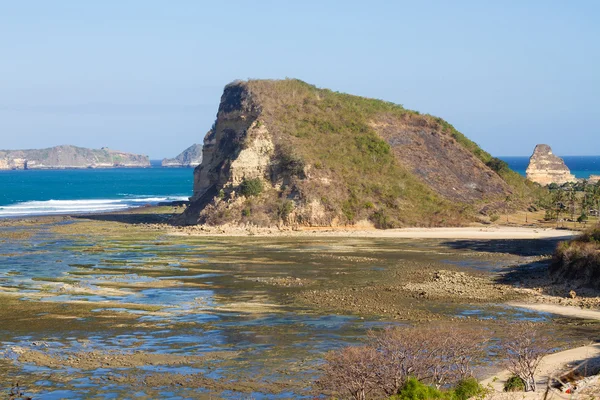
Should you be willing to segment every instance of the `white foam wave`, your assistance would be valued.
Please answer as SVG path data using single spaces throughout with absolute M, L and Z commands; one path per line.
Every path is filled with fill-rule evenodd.
M 148 204 L 155 205 L 161 202 L 188 200 L 188 197 L 178 196 L 140 196 L 134 198 L 112 199 L 63 200 L 31 201 L 23 202 L 5 206 L 0 206 L 0 217 L 33 216 L 61 214 L 76 214 L 98 212 L 117 211 Z

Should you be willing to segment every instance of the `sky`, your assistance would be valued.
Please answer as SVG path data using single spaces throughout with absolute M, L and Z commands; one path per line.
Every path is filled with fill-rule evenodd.
M 214 121 L 223 87 L 234 79 L 295 77 L 324 88 L 395 102 L 412 109 L 442 117 L 495 156 L 529 156 L 537 143 L 548 143 L 558 155 L 600 155 L 600 23 L 600 2 L 593 0 L 438 1 L 320 0 L 287 1 L 115 0 L 91 1 L 71 0 L 0 0 L 0 149 L 40 148 L 63 144 L 97 148 L 105 147 L 149 155 L 152 160 L 174 156 L 193 143 L 200 143 Z

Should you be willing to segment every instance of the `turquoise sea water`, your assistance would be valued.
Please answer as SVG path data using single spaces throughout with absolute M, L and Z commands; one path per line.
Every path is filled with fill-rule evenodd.
M 165 168 L 156 167 L 152 168 L 96 169 L 72 170 L 52 170 L 0 171 L 0 217 L 55 214 L 118 210 L 148 204 L 156 204 L 163 201 L 185 200 L 192 194 L 193 176 L 193 168 Z

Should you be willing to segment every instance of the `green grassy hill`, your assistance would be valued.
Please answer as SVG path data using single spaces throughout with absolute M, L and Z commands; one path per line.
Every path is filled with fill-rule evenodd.
M 279 223 L 310 225 L 346 225 L 367 220 L 380 227 L 459 225 L 471 221 L 480 213 L 492 213 L 509 206 L 515 208 L 527 205 L 535 196 L 536 187 L 508 168 L 506 164 L 488 154 L 442 119 L 408 110 L 397 104 L 320 89 L 298 80 L 288 79 L 279 81 L 259 80 L 232 83 L 225 88 L 214 127 L 205 138 L 203 163 L 196 170 L 194 202 L 180 221 L 187 223 L 206 223 L 217 224 L 228 222 L 268 225 Z M 260 192 L 240 196 L 240 187 L 252 179 L 262 183 Z

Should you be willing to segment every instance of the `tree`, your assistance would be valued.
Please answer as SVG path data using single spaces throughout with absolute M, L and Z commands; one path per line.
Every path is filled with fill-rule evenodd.
M 525 391 L 536 391 L 536 384 L 535 375 L 542 359 L 545 355 L 549 354 L 552 348 L 549 338 L 541 333 L 537 328 L 536 324 L 532 323 L 518 323 L 511 326 L 508 331 L 506 336 L 501 342 L 501 351 L 504 357 L 507 369 L 513 374 L 522 379 L 525 384 Z
M 455 383 L 472 376 L 474 362 L 484 357 L 484 348 L 490 336 L 485 331 L 471 327 L 465 328 L 453 326 L 428 326 L 426 327 L 395 327 L 389 328 L 379 333 L 370 333 L 369 337 L 373 347 L 377 348 L 382 356 L 382 360 L 377 369 L 377 385 L 389 396 L 396 394 L 411 376 L 440 388 L 448 383 Z
M 241 194 L 246 197 L 258 196 L 263 190 L 263 181 L 259 178 L 252 179 L 248 179 L 244 178 L 239 187 Z
M 381 355 L 372 346 L 349 346 L 337 351 L 330 351 L 325 357 L 325 363 L 322 367 L 322 377 L 317 383 L 322 389 L 329 390 L 342 394 L 350 395 L 354 400 L 365 400 L 367 395 L 371 392 L 376 389 L 376 367 L 381 363 Z

